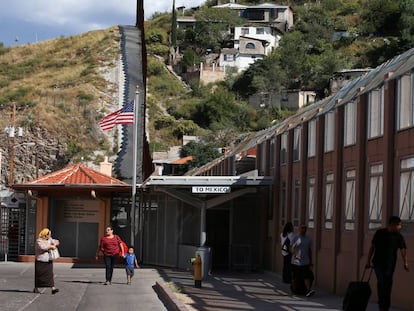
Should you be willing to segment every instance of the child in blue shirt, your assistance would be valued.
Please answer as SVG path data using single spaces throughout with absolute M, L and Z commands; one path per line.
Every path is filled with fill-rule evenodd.
M 125 269 L 126 269 L 127 280 L 127 284 L 131 284 L 132 277 L 134 276 L 134 267 L 139 268 L 138 262 L 137 261 L 136 256 L 134 253 L 134 248 L 129 246 L 128 253 L 125 254 L 125 261 L 126 265 Z

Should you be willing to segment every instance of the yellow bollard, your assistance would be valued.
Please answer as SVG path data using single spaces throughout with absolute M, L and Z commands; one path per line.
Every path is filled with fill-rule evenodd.
M 199 254 L 197 254 L 193 262 L 194 268 L 194 275 L 195 287 L 197 288 L 201 288 L 202 278 L 202 263 L 201 258 Z

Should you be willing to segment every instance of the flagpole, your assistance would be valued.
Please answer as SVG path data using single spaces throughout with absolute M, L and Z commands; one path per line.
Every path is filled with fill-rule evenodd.
M 138 118 L 139 96 L 139 89 L 137 85 L 135 93 L 134 114 L 133 137 L 133 164 L 132 185 L 131 208 L 131 213 L 130 211 L 131 219 L 131 245 L 135 247 L 135 215 L 136 195 L 137 173 L 137 145 L 138 137 L 137 133 L 138 125 Z

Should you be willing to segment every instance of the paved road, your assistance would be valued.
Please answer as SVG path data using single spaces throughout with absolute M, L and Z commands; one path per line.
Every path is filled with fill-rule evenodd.
M 34 263 L 28 263 L 2 262 L 0 266 L 0 311 L 75 310 L 97 310 L 101 311 L 110 310 L 147 310 L 152 311 L 167 310 L 161 302 L 152 287 L 156 281 L 162 280 L 156 269 L 147 268 L 136 270 L 136 274 L 131 285 L 127 285 L 124 268 L 117 268 L 114 272 L 113 284 L 109 286 L 104 286 L 104 267 L 80 266 L 62 263 L 55 264 L 54 268 L 55 276 L 55 285 L 60 289 L 59 293 L 52 295 L 49 289 L 42 289 L 40 294 L 32 293 L 34 281 Z

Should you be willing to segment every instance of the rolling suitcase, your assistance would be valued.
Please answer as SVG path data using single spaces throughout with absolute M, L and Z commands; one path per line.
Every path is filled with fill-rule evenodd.
M 369 282 L 372 272 L 372 267 L 370 270 L 367 281 L 364 281 L 365 274 L 366 270 L 365 268 L 360 281 L 354 281 L 349 283 L 348 287 L 343 300 L 343 310 L 348 311 L 365 311 L 367 307 L 372 291 Z

